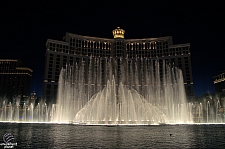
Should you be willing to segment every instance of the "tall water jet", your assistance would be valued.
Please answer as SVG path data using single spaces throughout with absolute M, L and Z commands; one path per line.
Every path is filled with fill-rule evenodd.
M 34 117 L 33 108 L 34 110 L 33 103 L 31 103 L 30 108 L 30 118 L 33 123 L 34 118 L 33 120 Z
M 13 109 L 11 108 L 13 108 L 11 103 L 10 101 L 8 108 L 9 108 L 8 113 L 8 121 L 12 121 L 13 113 Z
M 221 115 L 220 117 L 219 111 L 221 107 L 220 101 L 218 100 L 217 99 L 216 106 L 216 122 L 221 122 L 222 120 L 221 119 Z
M 19 100 L 17 98 L 16 103 L 15 107 L 16 105 L 15 115 L 15 119 L 14 120 L 18 122 L 20 118 L 19 117 L 19 108 L 20 104 L 19 106 Z
M 52 106 L 54 108 L 51 113 L 51 120 L 55 122 L 67 122 L 72 121 L 77 123 L 96 124 L 141 124 L 164 123 L 187 123 L 192 122 L 192 117 L 186 99 L 182 71 L 179 69 L 170 65 L 164 60 L 141 58 L 134 59 L 118 58 L 112 58 L 108 59 L 92 57 L 91 56 L 89 64 L 82 62 L 73 66 L 66 66 L 66 68 L 62 69 L 60 74 L 57 101 L 56 105 Z M 158 63 L 162 63 L 161 67 Z
M 201 116 L 203 120 L 203 111 L 202 104 L 200 102 L 198 109 L 199 107 L 198 115 L 199 113 L 198 117 L 198 121 L 200 124 L 201 120 Z
M 6 103 L 7 102 L 3 101 L 2 108 L 2 112 L 1 117 L 2 121 L 6 121 L 7 120 L 6 107 Z
M 23 109 L 23 116 L 22 117 L 23 121 L 26 121 L 27 117 L 26 111 L 27 112 L 26 104 L 24 102 Z
M 207 105 L 207 124 L 209 121 L 209 116 L 210 112 L 209 114 L 210 108 L 210 102 L 208 100 Z

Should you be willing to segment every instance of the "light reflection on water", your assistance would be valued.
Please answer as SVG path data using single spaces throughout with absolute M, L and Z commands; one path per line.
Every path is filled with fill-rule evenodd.
M 0 143 L 4 143 L 1 137 L 6 133 L 10 133 L 16 138 L 12 141 L 17 143 L 19 148 L 87 148 L 224 148 L 225 144 L 225 132 L 224 125 L 173 125 L 139 126 L 81 126 L 65 124 L 36 124 L 4 123 L 0 123 Z

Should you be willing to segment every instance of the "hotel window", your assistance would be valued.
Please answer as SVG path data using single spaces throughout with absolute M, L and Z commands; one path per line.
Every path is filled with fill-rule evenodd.
M 116 47 L 114 48 L 118 49 L 122 49 L 122 42 L 120 41 L 116 41 Z
M 52 66 L 52 63 L 49 63 L 49 68 L 52 68 L 53 64 Z
M 151 44 L 151 49 L 155 49 L 155 42 L 152 41 Z
M 76 39 L 76 47 L 81 47 L 81 40 L 80 39 Z
M 158 49 L 162 49 L 161 44 L 161 42 L 157 42 L 157 47 Z
M 186 67 L 185 73 L 188 74 L 189 74 L 189 67 Z
M 85 47 L 85 42 L 86 41 L 82 40 L 82 44 L 81 47 Z
M 99 49 L 102 49 L 102 42 L 99 42 Z
M 185 52 L 183 53 L 188 54 L 189 52 L 188 47 L 185 47 Z
M 190 76 L 186 76 L 186 80 L 189 81 L 190 81 Z
M 139 47 L 139 43 L 136 43 L 136 50 L 137 50 L 141 49 Z
M 167 46 L 165 46 L 165 42 L 162 43 L 162 47 L 163 49 Z
M 99 47 L 99 42 L 95 42 L 95 48 L 98 49 Z
M 53 51 L 56 51 L 57 49 L 54 43 L 52 43 L 52 47 L 51 45 Z
M 171 62 L 174 66 L 175 61 L 174 57 L 173 59 L 172 57 Z
M 73 57 L 70 57 L 70 65 L 73 65 Z
M 129 48 L 129 44 L 126 44 L 126 50 L 127 50 L 131 49 Z
M 80 64 L 79 63 L 80 59 L 79 57 L 76 57 L 76 63 Z
M 63 56 L 63 66 L 65 66 L 67 62 L 67 57 L 65 56 Z
M 52 61 L 53 61 L 53 54 L 50 54 L 49 56 L 49 60 Z

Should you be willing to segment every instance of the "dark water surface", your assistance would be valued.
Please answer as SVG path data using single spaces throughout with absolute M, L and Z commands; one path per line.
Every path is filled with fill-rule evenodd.
M 13 148 L 56 148 L 60 149 L 71 148 L 225 148 L 225 125 L 162 125 L 140 126 L 84 126 L 64 124 L 32 124 L 0 123 L 0 143 L 4 143 L 2 137 L 5 133 L 11 133 L 15 139 L 10 142 L 18 144 Z M 2 144 L 0 148 L 4 148 Z

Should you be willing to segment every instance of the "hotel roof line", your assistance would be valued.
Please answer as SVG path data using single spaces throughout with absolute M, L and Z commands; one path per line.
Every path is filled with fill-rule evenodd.
M 69 46 L 69 42 L 57 40 L 51 39 L 47 39 L 46 46 L 47 44 L 47 43 L 51 42 L 52 43 L 56 43 L 65 45 Z M 169 45 L 169 48 L 175 48 L 179 47 L 190 46 L 190 43 L 183 43 L 185 44 L 181 44 Z M 144 39 L 125 39 L 128 41 L 133 41 L 144 40 Z M 156 39 L 154 38 L 148 38 L 149 39 Z M 98 38 L 101 39 L 105 39 L 103 38 Z M 84 36 L 80 36 L 80 37 L 84 37 Z M 97 38 L 91 37 L 95 39 Z M 85 36 L 85 37 L 89 37 L 87 36 Z M 147 41 L 147 37 L 146 39 Z
M 5 61 L 16 62 L 20 60 L 15 59 L 0 59 L 0 61 Z
M 171 43 L 172 39 L 172 36 L 166 36 L 164 37 L 153 38 L 149 38 L 133 39 L 125 39 L 125 41 L 130 42 L 138 41 L 149 40 L 157 41 L 158 40 L 169 40 Z M 107 38 L 101 38 L 97 37 L 85 36 L 76 34 L 68 33 L 67 31 L 66 35 L 71 35 L 69 36 L 84 38 L 98 40 L 113 41 L 114 41 L 114 38 L 111 39 Z M 60 44 L 69 45 L 69 42 L 60 40 L 51 39 L 47 39 L 46 44 L 49 42 L 56 43 Z M 64 36 L 65 41 L 66 40 L 65 37 L 67 36 Z
M 70 46 L 69 45 L 69 41 L 68 43 L 65 38 L 66 38 L 68 34 L 68 36 L 76 37 L 91 39 L 98 40 L 113 41 L 114 39 L 115 38 L 109 39 L 111 38 L 104 38 L 96 37 L 88 36 L 80 35 L 72 33 L 66 32 L 66 36 L 63 37 L 63 38 L 65 41 L 51 39 L 47 39 L 46 46 L 48 42 L 61 44 L 66 45 Z M 149 38 L 133 39 L 126 39 L 125 37 L 125 41 L 130 42 L 140 41 L 147 40 L 151 40 L 155 41 L 160 40 L 169 40 L 170 44 L 169 43 L 169 48 L 175 48 L 179 47 L 190 46 L 190 43 L 178 44 L 173 45 L 172 40 L 172 36 L 166 36 L 164 37 L 153 38 Z
M 52 39 L 47 39 L 46 44 L 46 46 L 48 42 L 55 43 L 57 43 L 67 45 L 69 46 L 69 43 L 65 41 L 56 40 Z
M 96 39 L 107 40 L 114 40 L 114 38 L 110 39 L 111 38 L 105 38 L 97 37 L 87 36 L 75 34 L 67 32 L 66 31 L 66 35 L 70 35 L 76 37 L 80 37 L 92 39 Z M 172 36 L 166 36 L 164 37 L 150 38 L 146 38 L 134 39 L 130 39 L 122 38 L 125 39 L 126 41 L 131 40 L 153 40 L 168 39 L 172 39 Z
M 185 44 L 181 44 L 169 45 L 169 48 L 174 48 L 181 47 L 190 46 L 190 43 L 183 43 Z
M 27 67 L 16 67 L 16 70 L 27 70 L 33 72 L 33 70 Z

